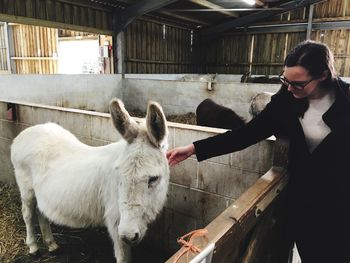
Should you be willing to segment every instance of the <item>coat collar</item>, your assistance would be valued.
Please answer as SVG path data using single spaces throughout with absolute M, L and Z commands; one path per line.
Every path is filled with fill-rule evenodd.
M 338 78 L 334 84 L 335 93 L 336 95 L 336 99 L 332 106 L 329 109 L 322 117 L 324 121 L 332 130 L 336 130 L 340 128 L 350 127 L 350 112 L 349 89 L 349 84 L 344 82 Z

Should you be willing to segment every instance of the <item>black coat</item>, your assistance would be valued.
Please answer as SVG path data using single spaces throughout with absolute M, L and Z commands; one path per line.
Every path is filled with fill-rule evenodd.
M 331 131 L 311 154 L 308 149 L 302 127 L 298 118 L 303 115 L 308 106 L 306 99 L 296 99 L 283 85 L 279 92 L 272 97 L 271 101 L 261 113 L 242 128 L 202 140 L 194 142 L 198 161 L 243 149 L 273 135 L 284 135 L 290 139 L 289 162 L 290 177 L 288 191 L 289 220 L 291 232 L 301 254 L 303 262 L 338 262 L 350 262 L 350 216 L 348 211 L 350 207 L 350 116 L 349 85 L 341 80 L 331 82 L 331 87 L 335 90 L 336 100 L 327 112 L 322 116 L 325 123 L 330 127 Z

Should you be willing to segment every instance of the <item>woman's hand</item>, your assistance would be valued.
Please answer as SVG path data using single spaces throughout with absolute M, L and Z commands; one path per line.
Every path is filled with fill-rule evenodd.
M 181 147 L 178 147 L 168 151 L 166 155 L 168 162 L 170 166 L 173 166 L 188 158 L 190 156 L 195 153 L 195 148 L 193 144 L 189 144 L 189 145 Z

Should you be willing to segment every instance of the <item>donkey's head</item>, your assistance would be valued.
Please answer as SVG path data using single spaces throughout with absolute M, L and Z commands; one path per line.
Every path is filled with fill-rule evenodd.
M 117 99 L 113 99 L 110 104 L 110 110 L 115 127 L 126 141 L 126 146 L 116 164 L 119 176 L 119 186 L 118 184 L 120 220 L 118 227 L 118 232 L 121 239 L 131 245 L 135 245 L 144 237 L 148 223 L 155 219 L 165 203 L 169 180 L 169 169 L 167 160 L 165 154 L 168 145 L 167 140 L 168 131 L 164 114 L 160 105 L 155 102 L 149 102 L 147 112 L 145 124 L 139 125 L 133 120 L 125 109 L 123 103 Z

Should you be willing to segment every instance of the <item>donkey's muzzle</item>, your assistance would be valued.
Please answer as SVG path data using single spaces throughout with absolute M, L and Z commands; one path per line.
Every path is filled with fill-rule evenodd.
M 125 243 L 131 246 L 135 246 L 136 245 L 141 241 L 140 235 L 139 233 L 135 233 L 132 235 L 122 235 L 121 238 Z

